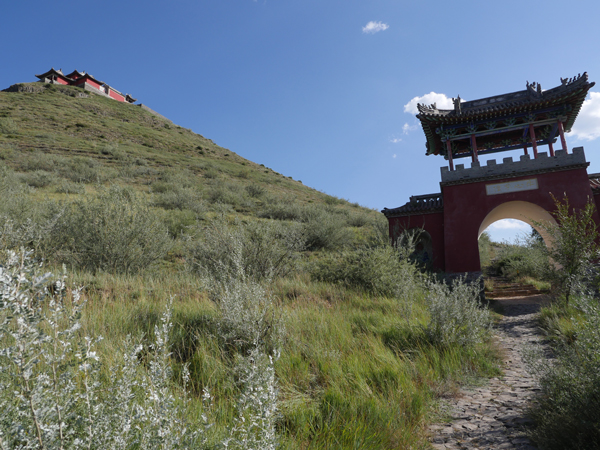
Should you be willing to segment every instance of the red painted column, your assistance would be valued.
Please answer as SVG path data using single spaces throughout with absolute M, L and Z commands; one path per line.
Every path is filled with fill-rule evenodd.
M 551 157 L 555 156 L 552 142 L 550 142 L 548 143 L 550 154 Z
M 449 139 L 446 141 L 448 157 L 450 170 L 454 172 L 454 168 L 452 156 L 451 143 Z
M 527 155 L 528 155 L 528 152 L 527 145 L 525 142 L 523 149 L 524 147 L 524 154 Z
M 567 154 L 568 152 L 566 141 L 564 134 L 564 129 L 563 124 L 559 119 L 558 124 L 558 128 L 560 136 L 561 142 L 563 149 Z
M 472 134 L 471 137 L 471 144 L 473 153 L 472 157 L 472 161 L 474 162 L 478 161 L 478 156 L 477 149 L 476 138 L 474 134 Z
M 534 158 L 534 159 L 537 158 L 538 152 L 537 143 L 533 124 L 529 124 L 529 132 L 533 150 Z

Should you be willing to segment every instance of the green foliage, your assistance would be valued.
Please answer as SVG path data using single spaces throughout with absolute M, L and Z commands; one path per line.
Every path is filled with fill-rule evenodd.
M 177 188 L 175 189 L 169 189 L 161 193 L 155 195 L 154 202 L 154 206 L 162 208 L 166 210 L 172 210 L 176 209 L 181 210 L 187 210 L 192 211 L 198 215 L 202 215 L 205 211 L 202 196 L 198 191 L 192 188 Z
M 542 446 L 549 449 L 588 449 L 597 448 L 600 441 L 600 306 L 597 299 L 585 296 L 573 302 L 583 316 L 578 323 L 571 324 L 576 328 L 574 339 L 564 339 L 558 342 L 554 349 L 555 359 L 548 361 L 543 355 L 530 354 L 529 359 L 531 367 L 539 380 L 541 391 L 530 411 L 536 425 L 532 432 L 533 439 Z
M 214 423 L 205 448 L 272 448 L 279 442 L 282 448 L 418 448 L 426 446 L 425 430 L 434 397 L 452 392 L 465 375 L 496 375 L 494 355 L 487 344 L 465 347 L 432 345 L 425 330 L 430 317 L 424 301 L 426 291 L 404 253 L 399 257 L 388 245 L 387 222 L 381 214 L 326 195 L 245 160 L 209 140 L 133 107 L 96 96 L 75 100 L 76 88 L 51 86 L 36 93 L 0 93 L 0 109 L 18 125 L 18 133 L 0 134 L 0 156 L 9 170 L 0 179 L 4 201 L 0 205 L 0 234 L 4 247 L 27 246 L 51 263 L 63 262 L 77 269 L 78 283 L 86 286 L 90 300 L 83 309 L 79 336 L 106 337 L 94 346 L 101 363 L 96 391 L 102 401 L 126 409 L 151 397 L 157 400 L 151 421 L 135 432 L 148 432 L 133 448 L 158 448 L 181 436 L 161 420 L 160 408 L 182 404 L 186 396 L 179 383 L 189 362 L 190 384 L 195 389 L 185 412 L 191 430 L 204 429 L 205 418 Z M 172 374 L 168 391 L 151 391 L 146 371 L 165 375 L 168 371 L 152 363 L 156 347 L 148 337 L 130 348 L 128 334 L 152 336 L 156 325 L 163 331 L 160 310 L 173 295 L 174 323 L 169 332 Z M 333 251 L 341 251 L 330 270 L 340 282 L 313 281 L 299 260 L 327 260 Z M 21 182 L 33 178 L 35 171 L 44 171 L 56 181 L 33 189 Z M 114 436 L 100 426 L 95 431 L 99 448 L 111 448 L 101 436 Z M 129 413 L 110 414 L 112 406 L 97 410 L 109 421 Z M 201 396 L 210 392 L 211 406 L 205 410 Z M 232 215 L 206 225 L 215 213 Z M 135 375 L 124 379 L 125 367 L 136 367 Z M 113 430 L 132 431 L 122 421 Z M 109 180 L 128 188 L 101 186 Z M 122 262 L 128 254 L 139 262 Z M 207 212 L 198 200 L 202 194 Z M 135 393 L 130 403 L 126 392 Z M 155 438 L 161 432 L 165 443 Z M 155 270 L 143 270 L 151 263 Z
M 493 244 L 490 236 L 488 232 L 484 231 L 479 238 L 478 243 L 480 259 L 480 264 L 482 268 L 487 267 L 490 263 L 492 259 L 494 251 L 493 250 Z
M 301 229 L 297 226 L 276 223 L 258 222 L 243 224 L 228 225 L 222 218 L 197 231 L 197 237 L 189 242 L 187 252 L 187 259 L 188 267 L 193 271 L 215 279 L 221 281 L 233 278 L 247 277 L 257 280 L 269 280 L 287 275 L 294 269 L 298 252 L 304 248 L 304 237 Z
M 278 220 L 291 220 L 303 223 L 304 233 L 306 237 L 306 250 L 333 250 L 342 248 L 352 242 L 352 235 L 347 228 L 347 212 L 343 211 L 331 206 L 311 205 L 303 205 L 293 202 L 281 202 L 269 203 L 261 214 L 262 217 L 266 217 Z
M 320 258 L 313 263 L 310 268 L 311 277 L 316 280 L 333 283 L 340 283 L 362 289 L 372 294 L 393 297 L 404 298 L 410 295 L 416 287 L 416 271 L 414 266 L 404 259 L 398 250 L 389 245 L 373 248 L 364 248 L 343 251 L 339 253 L 330 253 Z
M 246 192 L 252 197 L 257 198 L 261 197 L 267 192 L 265 188 L 257 184 L 250 184 L 245 187 Z
M 103 191 L 96 197 L 86 197 L 76 200 L 68 206 L 53 236 L 54 244 L 63 254 L 62 260 L 86 270 L 125 273 L 134 273 L 144 269 L 163 258 L 172 245 L 167 229 L 139 196 L 129 190 L 114 186 Z
M 468 283 L 459 278 L 450 285 L 443 283 L 431 283 L 427 295 L 427 303 L 430 314 L 430 321 L 427 327 L 427 332 L 432 342 L 447 345 L 471 346 L 484 341 L 489 335 L 492 324 L 492 318 L 489 310 L 483 307 L 479 302 L 481 287 L 479 283 Z
M 13 134 L 18 132 L 18 128 L 15 123 L 11 118 L 2 118 L 4 117 L 0 118 L 0 133 L 5 134 Z
M 555 199 L 556 210 L 553 215 L 557 223 L 538 223 L 539 227 L 548 233 L 553 243 L 548 249 L 548 255 L 556 264 L 550 267 L 549 276 L 564 294 L 567 304 L 571 296 L 592 272 L 593 262 L 597 260 L 600 254 L 600 248 L 598 244 L 599 237 L 596 223 L 593 217 L 596 211 L 591 199 L 582 210 L 573 211 L 566 197 L 561 201 Z
M 155 340 L 144 358 L 149 370 L 144 370 L 141 363 L 141 346 L 128 339 L 120 350 L 122 361 L 108 368 L 110 375 L 107 380 L 102 377 L 102 364 L 96 348 L 102 337 L 93 338 L 79 334 L 82 306 L 80 291 L 73 291 L 72 298 L 67 295 L 65 277 L 56 280 L 50 273 L 43 274 L 27 253 L 9 253 L 0 271 L 0 405 L 2 412 L 0 419 L 0 444 L 3 449 L 14 448 L 62 449 L 67 448 L 112 449 L 131 449 L 135 448 L 164 449 L 190 448 L 202 443 L 202 431 L 188 429 L 184 414 L 189 402 L 185 394 L 177 401 L 172 390 L 172 371 L 169 355 L 169 333 L 172 325 L 169 310 L 163 315 L 160 326 L 155 327 Z M 183 370 L 184 390 L 188 379 L 187 371 Z
M 531 277 L 535 279 L 545 279 L 551 266 L 545 243 L 531 235 L 523 238 L 513 244 L 501 244 L 496 251 L 496 255 L 494 259 L 488 267 L 488 272 L 512 279 L 527 277 Z

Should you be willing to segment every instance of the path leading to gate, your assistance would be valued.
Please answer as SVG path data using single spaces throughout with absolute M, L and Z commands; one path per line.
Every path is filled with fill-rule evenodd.
M 503 376 L 491 379 L 485 386 L 461 390 L 461 395 L 449 402 L 451 422 L 430 426 L 431 443 L 434 449 L 472 449 L 517 449 L 521 450 L 538 448 L 525 436 L 523 429 L 530 421 L 525 415 L 525 407 L 528 401 L 538 390 L 534 379 L 527 371 L 521 355 L 522 349 L 528 345 L 541 345 L 541 338 L 535 322 L 535 315 L 546 298 L 542 294 L 527 297 L 498 299 L 497 303 L 501 305 L 503 317 L 501 321 L 495 328 L 495 336 L 504 356 Z

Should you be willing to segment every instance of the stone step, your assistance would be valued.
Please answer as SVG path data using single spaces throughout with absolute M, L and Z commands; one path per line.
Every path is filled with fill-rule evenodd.
M 536 295 L 549 292 L 544 290 L 538 290 L 534 285 L 528 284 L 523 284 L 509 281 L 505 278 L 493 277 L 491 279 L 493 283 L 493 290 L 485 293 L 487 298 L 517 297 L 532 295 Z
M 519 297 L 533 295 L 541 294 L 543 292 L 536 290 L 517 290 L 513 291 L 503 291 L 495 292 L 497 291 L 489 292 L 485 292 L 486 298 L 491 298 L 514 297 Z

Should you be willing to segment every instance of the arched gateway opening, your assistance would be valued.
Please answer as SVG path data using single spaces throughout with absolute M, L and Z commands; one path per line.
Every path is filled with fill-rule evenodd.
M 466 102 L 455 98 L 453 110 L 440 110 L 434 105 L 418 105 L 420 120 L 427 139 L 427 154 L 442 155 L 448 160 L 450 166 L 441 168 L 440 193 L 410 197 L 410 201 L 401 207 L 382 211 L 388 219 L 391 238 L 399 231 L 420 227 L 429 234 L 433 268 L 450 273 L 480 272 L 478 238 L 489 225 L 501 219 L 510 218 L 524 221 L 538 230 L 548 246 L 551 240 L 534 222 L 554 221 L 551 214 L 555 208 L 555 198 L 561 199 L 566 195 L 573 210 L 583 209 L 588 201 L 600 199 L 600 174 L 587 175 L 588 164 L 582 146 L 569 152 L 564 134 L 571 129 L 588 91 L 595 84 L 588 82 L 587 74 L 570 79 L 562 79 L 559 87 L 543 91 L 538 84 L 527 84 L 527 90 Z M 503 159 L 501 163 L 489 159 L 484 167 L 479 162 L 478 155 L 505 151 L 522 149 L 523 153 L 517 162 L 511 157 Z M 465 157 L 471 158 L 471 167 L 466 169 L 463 163 L 454 166 L 453 160 Z M 538 152 L 540 145 L 547 145 L 549 152 Z M 555 151 L 553 145 L 559 141 L 563 149 Z M 593 217 L 598 225 L 600 221 L 597 211 Z
M 536 224 L 548 222 L 551 223 L 556 223 L 554 217 L 547 211 L 535 204 L 523 201 L 511 201 L 498 206 L 488 213 L 480 225 L 478 233 L 478 239 L 485 230 L 491 225 L 499 220 L 508 219 L 515 219 L 523 222 L 529 225 L 537 231 L 542 237 L 547 246 L 551 246 L 553 240 L 547 234 L 545 230 Z

